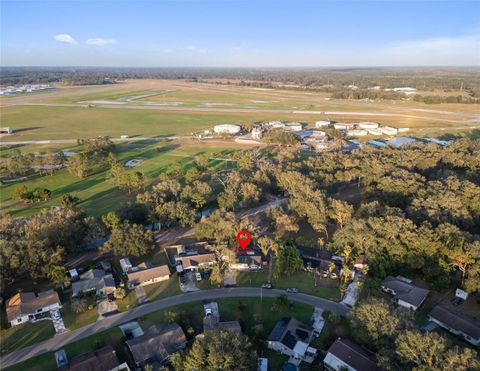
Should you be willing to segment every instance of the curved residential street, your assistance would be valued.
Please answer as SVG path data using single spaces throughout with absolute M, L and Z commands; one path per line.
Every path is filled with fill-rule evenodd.
M 127 312 L 118 313 L 100 320 L 94 323 L 73 331 L 63 333 L 43 342 L 27 347 L 3 356 L 0 360 L 0 368 L 5 368 L 47 352 L 53 352 L 69 344 L 113 327 L 129 322 L 147 314 L 181 304 L 198 301 L 211 300 L 222 298 L 263 297 L 276 297 L 285 293 L 285 291 L 276 289 L 269 290 L 258 288 L 220 288 L 222 289 L 203 290 L 187 293 L 144 304 L 133 309 Z M 293 301 L 317 307 L 344 315 L 349 311 L 348 307 L 338 303 L 322 298 L 299 293 L 297 294 L 287 294 L 289 299 Z

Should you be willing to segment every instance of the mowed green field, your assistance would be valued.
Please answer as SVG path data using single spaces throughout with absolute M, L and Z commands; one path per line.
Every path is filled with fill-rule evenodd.
M 129 195 L 127 191 L 118 189 L 108 178 L 108 172 L 106 167 L 100 169 L 95 173 L 83 179 L 75 178 L 67 169 L 63 169 L 52 175 L 32 175 L 28 180 L 0 185 L 0 201 L 3 211 L 11 212 L 15 215 L 26 215 L 34 213 L 45 207 L 58 205 L 63 194 L 70 193 L 82 199 L 81 205 L 89 215 L 98 216 L 116 208 L 123 203 L 134 199 L 135 195 Z M 154 181 L 160 174 L 168 169 L 169 164 L 178 161 L 186 167 L 192 161 L 194 156 L 204 153 L 208 155 L 215 153 L 225 154 L 233 150 L 227 146 L 219 146 L 207 143 L 202 143 L 190 141 L 186 142 L 162 142 L 142 141 L 117 145 L 116 150 L 117 159 L 122 162 L 135 158 L 143 159 L 143 161 L 135 170 L 143 172 L 150 182 Z M 29 190 L 39 187 L 46 188 L 52 191 L 51 199 L 45 202 L 27 204 L 12 200 L 12 194 L 15 188 L 20 185 L 26 185 Z M 50 146 L 49 149 L 53 151 L 65 150 L 80 151 L 79 147 L 75 146 L 71 147 L 61 146 L 57 148 Z M 26 150 L 21 147 L 17 147 L 23 152 L 33 152 L 34 146 L 28 146 Z M 11 150 L 3 150 L 1 155 L 8 155 Z M 217 161 L 213 161 L 212 166 L 223 166 Z

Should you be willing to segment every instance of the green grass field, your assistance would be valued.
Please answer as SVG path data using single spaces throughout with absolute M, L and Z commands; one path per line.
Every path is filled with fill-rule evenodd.
M 50 320 L 43 320 L 33 323 L 27 323 L 3 330 L 0 331 L 1 349 L 0 354 L 3 355 L 28 346 L 51 338 L 55 333 L 53 325 Z
M 327 279 L 316 279 L 316 285 L 312 275 L 304 271 L 299 271 L 290 276 L 286 276 L 271 280 L 274 288 L 282 289 L 286 289 L 290 287 L 298 288 L 301 293 L 308 294 L 321 297 L 338 302 L 341 300 L 341 295 L 339 290 L 338 281 Z M 240 272 L 237 278 L 237 285 L 243 287 L 260 287 L 262 283 L 267 282 L 267 272 L 261 271 L 263 272 Z
M 107 177 L 108 173 L 106 165 L 93 174 L 83 179 L 76 178 L 66 169 L 60 170 L 53 175 L 32 175 L 28 180 L 0 185 L 0 201 L 4 211 L 11 212 L 15 215 L 23 215 L 35 213 L 42 208 L 57 205 L 62 195 L 66 193 L 70 193 L 80 198 L 81 202 L 80 206 L 90 215 L 99 216 L 113 209 L 119 205 L 129 200 L 134 200 L 135 196 L 117 188 Z M 232 148 L 215 146 L 196 142 L 181 143 L 173 142 L 168 143 L 148 142 L 144 141 L 117 145 L 116 151 L 117 159 L 122 162 L 135 158 L 143 159 L 142 164 L 135 169 L 142 172 L 150 182 L 154 181 L 160 174 L 168 169 L 168 165 L 174 162 L 179 162 L 186 166 L 190 163 L 195 156 L 202 153 L 209 155 L 213 153 L 224 153 L 231 152 Z M 20 185 L 25 185 L 29 190 L 38 187 L 47 188 L 52 192 L 50 200 L 38 203 L 28 204 L 12 200 L 12 192 Z M 75 146 L 67 149 L 77 151 L 79 147 Z M 4 150 L 1 155 L 7 155 L 8 151 Z

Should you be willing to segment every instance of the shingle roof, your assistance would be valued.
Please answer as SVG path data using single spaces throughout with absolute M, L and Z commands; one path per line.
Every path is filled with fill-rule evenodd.
M 100 290 L 109 287 L 115 289 L 115 282 L 113 278 L 112 274 L 106 274 L 105 271 L 97 269 L 91 269 L 80 276 L 80 280 L 72 283 L 72 291 L 74 296 L 80 292 L 86 292 L 90 290 Z
M 170 276 L 170 271 L 168 265 L 163 265 L 159 266 L 128 273 L 128 281 L 133 284 L 139 284 L 159 277 Z
M 220 328 L 227 331 L 240 334 L 242 333 L 242 330 L 239 322 L 237 321 L 228 321 L 224 322 L 220 322 L 216 325 Z
M 399 299 L 413 305 L 419 307 L 429 294 L 429 290 L 423 288 L 417 287 L 394 277 L 389 276 L 382 281 L 381 286 L 387 288 L 396 292 L 395 298 Z
M 41 293 L 39 293 L 38 296 L 31 292 L 23 292 L 15 294 L 12 298 L 8 299 L 6 303 L 6 307 L 7 317 L 9 322 L 20 316 L 32 314 L 36 313 L 36 309 L 44 308 L 45 307 L 56 304 L 60 304 L 59 296 L 56 291 L 51 290 Z
M 209 253 L 205 254 L 191 255 L 186 256 L 182 256 L 176 259 L 177 261 L 181 261 L 184 268 L 191 267 L 195 267 L 206 263 L 215 262 L 215 254 L 213 253 Z
M 374 371 L 379 370 L 375 362 L 375 354 L 370 352 L 353 342 L 347 339 L 342 339 L 338 338 L 332 345 L 327 352 L 333 355 L 347 364 L 351 367 L 358 371 Z
M 90 352 L 73 358 L 70 362 L 69 370 L 78 371 L 109 371 L 120 365 L 119 364 L 119 360 L 112 346 L 109 345 L 94 352 Z
M 437 305 L 429 314 L 429 316 L 443 323 L 449 327 L 456 330 L 460 331 L 466 334 L 475 339 L 480 339 L 480 321 L 470 317 L 449 310 L 443 306 Z
M 164 361 L 170 355 L 176 352 L 186 341 L 185 335 L 181 327 L 175 323 L 163 324 L 150 327 L 142 336 L 133 339 L 126 342 L 131 352 L 136 363 L 141 363 L 155 357 L 160 361 Z

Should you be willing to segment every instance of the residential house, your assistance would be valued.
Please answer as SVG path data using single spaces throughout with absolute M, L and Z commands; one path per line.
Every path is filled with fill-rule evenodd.
M 135 267 L 139 270 L 135 270 L 127 274 L 128 282 L 128 288 L 132 289 L 138 286 L 143 286 L 167 280 L 170 278 L 170 270 L 168 265 L 156 266 L 152 266 L 146 263 L 142 263 Z
M 103 348 L 74 357 L 68 364 L 70 365 L 59 368 L 60 371 L 66 370 L 77 371 L 129 371 L 130 369 L 127 363 L 120 363 L 115 351 L 111 345 L 108 345 Z
M 242 330 L 239 321 L 229 321 L 221 322 L 220 319 L 218 304 L 217 302 L 211 302 L 204 305 L 205 315 L 203 319 L 203 324 L 204 332 L 212 330 L 215 328 L 219 328 L 233 333 L 237 333 L 241 334 Z
M 437 305 L 433 309 L 428 315 L 429 320 L 436 323 L 440 326 L 453 334 L 461 337 L 466 341 L 476 346 L 480 345 L 480 321 L 471 317 L 451 311 L 443 306 Z
M 304 361 L 310 364 L 315 358 L 317 349 L 309 346 L 309 344 L 312 339 L 313 331 L 311 327 L 306 325 L 291 317 L 287 318 L 284 318 L 277 322 L 277 323 L 267 339 L 268 348 L 272 349 L 287 356 L 292 357 L 299 361 Z
M 411 282 L 412 281 L 399 276 L 395 277 L 389 276 L 383 280 L 381 284 L 382 290 L 392 295 L 393 295 L 393 301 L 399 305 L 412 310 L 416 311 L 424 302 L 429 294 L 429 290 L 422 288 L 414 286 Z
M 187 341 L 186 337 L 181 327 L 175 323 L 165 324 L 155 325 L 149 328 L 143 335 L 127 341 L 126 343 L 133 357 L 134 361 L 137 366 L 142 366 L 146 363 L 151 362 L 155 362 L 163 363 L 168 360 L 170 356 L 180 350 L 185 348 Z
M 96 295 L 101 296 L 105 296 L 114 292 L 115 288 L 115 282 L 112 274 L 108 274 L 104 271 L 100 269 L 92 269 L 82 274 L 81 274 L 78 281 L 72 283 L 72 296 L 75 297 L 82 293 L 86 293 L 90 292 L 95 291 Z
M 175 260 L 177 267 L 177 271 L 197 271 L 199 269 L 208 268 L 216 264 L 216 258 L 214 253 L 209 253 L 205 254 L 180 255 L 175 257 Z M 180 268 L 177 266 L 181 266 L 181 270 L 179 270 Z
M 239 253 L 240 254 L 236 254 L 235 261 L 229 265 L 230 269 L 242 271 L 246 271 L 248 270 L 253 271 L 262 269 L 262 256 L 260 255 L 243 254 Z
M 328 350 L 327 354 L 323 362 L 325 369 L 332 371 L 346 370 L 351 371 L 375 371 L 380 370 L 375 363 L 375 354 L 363 348 L 350 340 L 338 338 Z
M 43 313 L 46 313 L 52 310 L 59 310 L 62 306 L 58 294 L 53 290 L 46 291 L 36 294 L 32 292 L 21 292 L 16 294 L 6 301 L 6 312 L 8 321 L 12 327 L 26 322 L 35 320 L 37 316 Z

